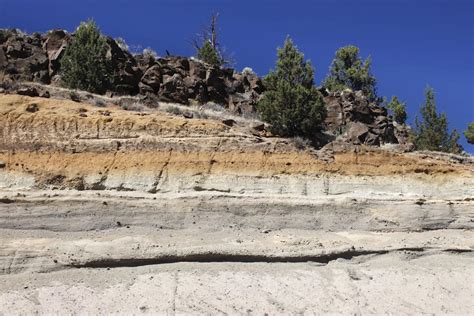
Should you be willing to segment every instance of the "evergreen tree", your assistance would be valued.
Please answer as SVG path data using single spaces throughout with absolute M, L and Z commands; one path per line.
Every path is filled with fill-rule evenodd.
M 214 65 L 219 67 L 223 64 L 223 60 L 222 59 L 219 55 L 217 51 L 208 40 L 197 50 L 198 55 L 197 58 L 209 64 Z
M 326 115 L 326 109 L 321 95 L 314 85 L 314 77 L 312 65 L 309 61 L 304 61 L 304 55 L 298 51 L 289 37 L 286 38 L 283 48 L 279 48 L 277 53 L 278 57 L 275 70 L 272 70 L 264 79 L 264 83 L 266 90 L 257 107 L 262 119 L 270 123 L 272 132 L 282 136 L 303 136 L 312 139 L 321 127 Z
M 101 34 L 93 19 L 80 24 L 75 33 L 71 43 L 66 49 L 64 55 L 61 60 L 61 65 L 60 70 L 61 74 L 61 78 L 65 86 L 72 89 L 77 89 L 89 91 L 95 93 L 104 93 L 112 79 L 113 73 L 106 57 L 108 46 L 106 40 Z
M 474 122 L 471 122 L 468 126 L 468 128 L 464 131 L 464 135 L 466 139 L 469 144 L 474 144 Z
M 428 87 L 425 92 L 425 104 L 421 106 L 420 113 L 421 113 L 422 121 L 420 122 L 417 117 L 415 121 L 415 135 L 414 143 L 417 150 L 426 150 L 447 152 L 456 153 L 460 152 L 461 148 L 458 144 L 459 135 L 456 130 L 449 133 L 448 128 L 448 121 L 445 113 L 438 114 L 435 101 L 434 91 L 432 88 Z
M 377 101 L 376 88 L 376 79 L 371 73 L 371 61 L 370 57 L 363 62 L 359 55 L 359 47 L 348 45 L 337 50 L 335 58 L 332 63 L 329 74 L 322 85 L 331 91 L 341 91 L 347 88 L 351 89 L 354 91 L 359 90 L 363 91 L 370 101 Z
M 406 108 L 406 104 L 403 102 L 399 101 L 397 96 L 392 96 L 392 100 L 388 103 L 387 108 L 391 110 L 393 113 L 394 120 L 398 123 L 402 125 L 406 123 L 405 122 L 407 118 Z

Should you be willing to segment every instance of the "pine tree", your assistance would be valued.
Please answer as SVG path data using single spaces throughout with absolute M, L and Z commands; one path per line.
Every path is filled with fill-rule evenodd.
M 448 121 L 445 113 L 438 114 L 435 101 L 434 90 L 429 87 L 425 91 L 425 103 L 420 110 L 422 121 L 420 122 L 417 117 L 415 121 L 415 136 L 414 143 L 417 150 L 426 150 L 447 152 L 456 153 L 460 152 L 462 148 L 458 144 L 459 135 L 456 130 L 449 133 L 448 128 Z
M 321 95 L 314 85 L 314 72 L 310 61 L 304 61 L 304 56 L 294 45 L 291 39 L 287 37 L 283 48 L 279 48 L 277 53 L 278 57 L 275 70 L 272 70 L 264 79 L 264 83 L 266 90 L 262 98 L 257 105 L 257 109 L 263 119 L 271 124 L 271 131 L 281 136 L 303 136 L 312 139 L 317 131 L 319 131 L 326 115 L 326 109 Z
M 363 91 L 370 101 L 377 101 L 376 86 L 376 79 L 371 73 L 371 61 L 370 57 L 363 62 L 359 55 L 359 47 L 348 45 L 337 50 L 336 55 L 332 63 L 329 74 L 322 85 L 331 91 L 341 91 L 348 88 L 354 91 L 359 90 Z
M 471 122 L 468 126 L 468 128 L 464 131 L 464 135 L 466 139 L 469 144 L 474 144 L 474 122 Z
M 405 122 L 407 118 L 406 108 L 406 104 L 403 102 L 399 101 L 397 96 L 392 96 L 392 100 L 388 103 L 387 108 L 391 110 L 393 112 L 394 120 L 398 123 L 402 125 L 406 123 Z
M 206 41 L 197 51 L 198 55 L 197 58 L 209 64 L 219 67 L 223 64 L 223 60 L 222 59 L 219 55 L 217 51 L 212 45 L 210 42 Z
M 71 43 L 66 49 L 61 61 L 60 73 L 64 85 L 69 88 L 89 91 L 95 93 L 104 93 L 111 81 L 113 73 L 106 57 L 108 46 L 106 40 L 101 34 L 93 19 L 80 24 L 75 33 Z

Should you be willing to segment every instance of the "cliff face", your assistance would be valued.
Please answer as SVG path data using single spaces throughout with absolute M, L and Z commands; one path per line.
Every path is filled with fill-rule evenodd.
M 263 82 L 254 72 L 246 71 L 241 73 L 229 68 L 220 69 L 191 58 L 172 56 L 161 58 L 141 54 L 133 55 L 121 48 L 112 38 L 107 37 L 108 48 L 107 57 L 114 71 L 114 77 L 108 88 L 108 96 L 127 95 L 135 96 L 138 101 L 155 108 L 159 101 L 187 104 L 204 104 L 210 101 L 221 105 L 231 112 L 242 115 L 251 116 L 255 114 L 255 107 L 264 90 Z M 13 30 L 0 30 L 0 80 L 4 90 L 8 92 L 37 96 L 58 97 L 57 87 L 60 83 L 60 60 L 73 35 L 60 30 L 54 30 L 44 34 L 37 33 L 29 35 Z M 329 113 L 324 125 L 327 135 L 320 140 L 321 146 L 337 138 L 346 143 L 378 146 L 389 143 L 399 144 L 406 150 L 411 149 L 406 127 L 397 125 L 388 114 L 385 108 L 370 102 L 360 91 L 356 92 L 328 93 L 321 89 Z M 24 82 L 36 82 L 47 85 L 24 88 Z
M 99 108 L 70 101 L 5 95 L 0 99 L 0 146 L 2 150 L 0 159 L 6 163 L 2 173 L 14 174 L 30 179 L 35 186 L 44 187 L 55 184 L 57 188 L 95 188 L 149 191 L 170 191 L 179 183 L 180 190 L 192 190 L 203 185 L 213 187 L 212 181 L 222 177 L 230 180 L 214 185 L 224 191 L 236 193 L 243 191 L 251 192 L 255 189 L 244 184 L 242 188 L 232 178 L 250 179 L 256 184 L 271 181 L 268 191 L 284 191 L 312 195 L 312 191 L 322 190 L 324 182 L 333 179 L 332 183 L 343 182 L 355 177 L 384 178 L 409 178 L 415 181 L 422 181 L 426 178 L 443 181 L 461 179 L 470 181 L 472 176 L 472 164 L 459 164 L 413 154 L 403 154 L 362 146 L 355 146 L 349 151 L 331 151 L 329 147 L 319 152 L 308 148 L 304 150 L 298 149 L 292 140 L 273 137 L 264 137 L 265 131 L 258 132 L 253 129 L 250 122 L 242 122 L 229 126 L 217 120 L 188 119 L 174 116 L 160 111 L 141 113 L 126 111 L 115 108 Z M 288 179 L 298 179 L 298 185 L 282 189 L 288 185 Z M 424 186 L 413 185 L 412 193 L 425 190 Z M 442 194 L 443 189 L 437 189 L 438 194 Z
M 234 121 L 188 118 L 155 110 L 144 112 L 125 111 L 115 105 L 101 108 L 78 102 L 13 95 L 0 95 L 0 312 L 95 313 L 101 312 L 198 313 L 218 310 L 224 313 L 245 313 L 250 309 L 255 313 L 342 312 L 410 313 L 415 310 L 432 312 L 469 313 L 471 284 L 465 281 L 473 275 L 474 169 L 472 158 L 428 153 L 403 153 L 364 145 L 366 137 L 356 146 L 347 141 L 345 149 L 334 143 L 319 150 L 305 148 L 293 140 L 272 137 L 254 121 L 239 118 Z M 369 112 L 362 120 L 372 120 L 374 116 Z M 348 115 L 342 119 L 352 124 Z

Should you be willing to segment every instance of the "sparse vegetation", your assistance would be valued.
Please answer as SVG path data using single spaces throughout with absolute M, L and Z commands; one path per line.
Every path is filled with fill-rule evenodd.
M 262 99 L 258 102 L 257 108 L 263 120 L 271 124 L 271 131 L 276 134 L 289 137 L 302 136 L 313 139 L 316 133 L 321 129 L 321 125 L 326 115 L 326 111 L 323 99 L 319 92 L 314 85 L 314 77 L 312 65 L 309 61 L 304 61 L 304 56 L 294 45 L 290 37 L 285 40 L 284 47 L 278 49 L 278 58 L 275 70 L 272 70 L 264 79 L 264 83 L 266 90 Z
M 404 102 L 399 101 L 397 96 L 392 96 L 392 97 L 391 101 L 387 104 L 387 108 L 391 110 L 393 113 L 393 117 L 396 122 L 402 125 L 405 124 L 407 118 L 406 105 Z
M 158 58 L 158 54 L 152 49 L 148 47 L 148 48 L 143 49 L 142 55 L 148 60 L 154 61 Z
M 309 140 L 299 136 L 297 136 L 292 139 L 292 140 L 295 146 L 298 150 L 303 150 L 311 146 L 311 142 Z
M 175 106 L 169 106 L 165 108 L 165 111 L 171 114 L 177 115 L 181 115 L 183 112 L 179 107 Z
M 363 91 L 370 101 L 377 101 L 376 84 L 376 80 L 371 71 L 371 60 L 369 56 L 364 62 L 359 55 L 359 48 L 355 46 L 350 45 L 341 48 L 337 50 L 336 55 L 331 65 L 329 74 L 323 83 L 324 86 L 331 91 L 342 91 L 348 88 L 354 91 L 359 90 Z
M 100 99 L 95 99 L 94 101 L 94 105 L 98 107 L 104 107 L 106 106 L 106 102 Z
M 99 29 L 93 20 L 89 20 L 80 24 L 76 31 L 72 41 L 65 51 L 64 55 L 61 60 L 61 66 L 60 71 L 63 84 L 68 88 L 84 90 L 96 93 L 104 93 L 108 86 L 113 75 L 113 72 L 106 57 L 107 47 L 106 39 L 102 36 Z
M 459 135 L 455 129 L 451 134 L 448 130 L 448 121 L 445 113 L 438 114 L 437 111 L 435 100 L 434 90 L 429 87 L 425 90 L 425 103 L 420 107 L 421 121 L 417 117 L 415 121 L 414 143 L 417 150 L 426 150 L 456 153 L 460 152 L 461 148 L 458 143 Z
M 129 111 L 143 112 L 146 111 L 147 107 L 143 104 L 139 102 L 135 102 L 131 103 L 127 103 L 121 104 L 122 109 Z

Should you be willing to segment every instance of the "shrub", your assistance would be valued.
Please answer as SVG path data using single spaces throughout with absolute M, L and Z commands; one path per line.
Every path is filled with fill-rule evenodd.
M 302 137 L 298 136 L 297 136 L 293 138 L 293 142 L 295 146 L 298 150 L 303 150 L 309 147 L 310 145 L 310 141 Z
M 100 107 L 106 107 L 106 103 L 105 101 L 100 99 L 98 99 L 94 100 L 94 102 L 95 106 Z
M 210 42 L 206 41 L 197 51 L 198 59 L 199 59 L 209 64 L 217 66 L 221 66 L 223 64 L 223 60 L 222 59 L 219 55 L 217 51 L 212 45 Z
M 143 49 L 142 55 L 148 60 L 150 60 L 155 61 L 158 57 L 157 52 L 152 49 L 148 47 L 148 48 Z
M 314 85 L 314 78 L 313 69 L 309 61 L 304 61 L 304 55 L 298 51 L 289 37 L 286 38 L 283 48 L 279 48 L 277 53 L 278 57 L 275 70 L 272 70 L 264 79 L 264 83 L 266 90 L 262 98 L 257 105 L 257 109 L 263 120 L 271 124 L 270 130 L 274 133 L 283 136 L 302 136 L 313 139 L 317 131 L 319 131 L 326 114 L 325 106 L 321 95 Z
M 60 63 L 61 78 L 65 86 L 74 89 L 79 89 L 89 91 L 95 93 L 104 93 L 108 86 L 113 75 L 109 62 L 107 61 L 106 54 L 108 47 L 106 40 L 101 34 L 94 21 L 90 20 L 87 22 L 82 22 L 76 31 L 71 43 L 66 49 Z
M 354 91 L 361 90 L 368 97 L 369 101 L 376 101 L 376 79 L 371 73 L 371 61 L 370 57 L 363 62 L 359 55 L 359 47 L 348 45 L 337 50 L 336 55 L 331 65 L 330 72 L 324 81 L 322 85 L 331 91 L 341 91 L 348 88 Z
M 433 89 L 428 87 L 425 92 L 425 104 L 421 106 L 420 112 L 422 119 L 420 122 L 417 116 L 415 122 L 414 140 L 415 148 L 418 150 L 426 150 L 447 152 L 454 153 L 459 153 L 461 149 L 457 142 L 459 138 L 459 135 L 456 130 L 449 133 L 448 128 L 448 121 L 445 113 L 438 114 L 435 102 L 434 91 Z
M 399 101 L 397 96 L 392 96 L 392 100 L 388 103 L 387 108 L 390 109 L 393 113 L 394 120 L 398 123 L 402 125 L 405 124 L 407 117 L 406 108 L 406 104 L 403 102 Z
M 181 109 L 179 107 L 175 106 L 170 106 L 166 108 L 165 111 L 172 114 L 177 115 L 181 115 L 183 113 Z
M 468 126 L 468 128 L 464 131 L 464 135 L 466 139 L 469 144 L 474 144 L 474 122 L 471 122 Z
M 253 70 L 253 69 L 249 67 L 245 67 L 242 71 L 242 74 L 245 76 L 255 76 L 256 74 Z
M 142 112 L 146 110 L 146 106 L 143 104 L 139 102 L 135 102 L 133 103 L 128 103 L 130 104 L 125 103 L 121 105 L 122 109 L 129 111 L 131 111 Z

